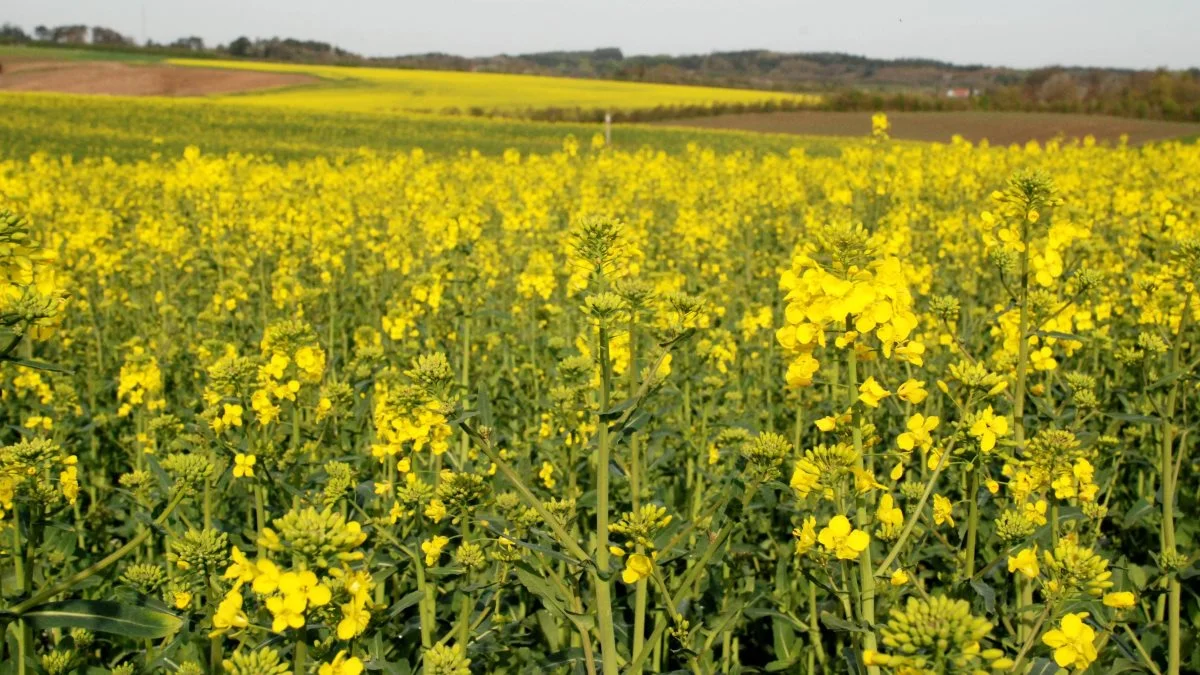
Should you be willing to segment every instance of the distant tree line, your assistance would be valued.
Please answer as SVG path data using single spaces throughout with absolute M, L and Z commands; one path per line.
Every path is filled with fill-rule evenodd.
M 160 43 L 150 40 L 140 46 L 136 40 L 110 28 L 100 26 L 68 25 L 52 27 L 38 26 L 30 33 L 12 23 L 4 23 L 0 28 L 0 44 L 21 44 L 33 46 L 65 46 L 75 48 L 101 48 L 105 50 L 146 52 L 156 54 L 243 58 L 276 61 L 314 63 L 343 63 L 347 65 L 362 65 L 364 61 L 362 57 L 325 42 L 287 38 L 256 38 L 240 37 L 226 45 L 206 45 L 202 37 L 194 36 L 182 37 L 170 42 Z
M 1179 71 L 1068 67 L 1052 67 L 1030 70 L 950 63 L 929 59 L 879 59 L 840 53 L 784 53 L 759 49 L 684 56 L 654 55 L 626 56 L 616 47 L 579 51 L 560 51 L 472 58 L 440 53 L 367 58 L 325 42 L 287 38 L 238 38 L 229 43 L 209 46 L 198 36 L 182 37 L 172 42 L 137 44 L 135 40 L 107 27 L 78 25 L 38 26 L 30 33 L 7 22 L 0 27 L 0 43 L 71 46 L 85 49 L 120 50 L 214 58 L 233 58 L 287 62 L 544 75 L 672 84 L 689 84 L 779 92 L 821 93 L 819 105 L 794 100 L 674 106 L 611 112 L 618 121 L 642 121 L 732 113 L 813 108 L 850 111 L 869 110 L 971 110 L 1072 112 L 1200 122 L 1200 68 Z M 517 116 L 533 119 L 584 121 L 603 119 L 604 110 L 547 108 L 520 112 Z M 499 111 L 471 109 L 456 113 L 497 117 Z M 970 92 L 969 96 L 952 98 L 946 95 L 950 89 Z

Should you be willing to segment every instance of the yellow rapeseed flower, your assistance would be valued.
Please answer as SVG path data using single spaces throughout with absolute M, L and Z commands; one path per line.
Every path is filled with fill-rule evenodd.
M 818 536 L 818 541 L 825 550 L 840 559 L 854 559 L 870 545 L 870 536 L 867 532 L 853 528 L 848 518 L 843 515 L 837 515 L 830 520 L 827 526 L 822 529 Z

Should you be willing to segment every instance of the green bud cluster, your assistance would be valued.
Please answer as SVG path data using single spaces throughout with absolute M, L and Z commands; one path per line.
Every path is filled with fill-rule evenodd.
M 232 658 L 226 659 L 223 663 L 224 670 L 231 675 L 292 675 L 285 661 L 283 662 L 278 652 L 269 647 L 263 647 L 253 651 L 239 651 L 233 654 Z
M 280 518 L 273 521 L 284 549 L 300 557 L 316 568 L 327 568 L 340 561 L 349 561 L 361 558 L 362 554 L 352 552 L 366 540 L 366 535 L 356 521 L 347 521 L 345 516 L 328 507 L 319 512 L 313 507 L 294 509 Z

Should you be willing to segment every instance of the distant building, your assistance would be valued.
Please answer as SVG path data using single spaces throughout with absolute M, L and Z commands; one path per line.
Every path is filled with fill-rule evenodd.
M 965 98 L 970 98 L 973 93 L 971 89 L 967 88 L 948 88 L 945 93 L 946 98 L 960 99 Z

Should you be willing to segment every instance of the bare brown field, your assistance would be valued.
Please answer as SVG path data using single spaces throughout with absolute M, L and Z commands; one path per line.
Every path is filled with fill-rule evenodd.
M 136 64 L 108 61 L 23 60 L 6 58 L 1 61 L 0 90 L 138 96 L 200 96 L 214 94 L 227 94 L 313 83 L 318 79 L 307 75 L 208 68 L 183 67 L 157 64 Z
M 1200 134 L 1200 124 L 1076 114 L 1000 112 L 888 112 L 893 137 L 907 140 L 948 142 L 957 134 L 974 143 L 986 139 L 993 144 L 1025 143 L 1031 140 L 1044 141 L 1057 137 L 1080 138 L 1090 135 L 1101 141 L 1117 141 L 1121 135 L 1128 135 L 1130 143 L 1137 144 L 1158 140 Z M 862 136 L 871 133 L 870 112 L 801 111 L 793 112 L 736 114 L 661 122 L 665 125 L 807 135 Z

